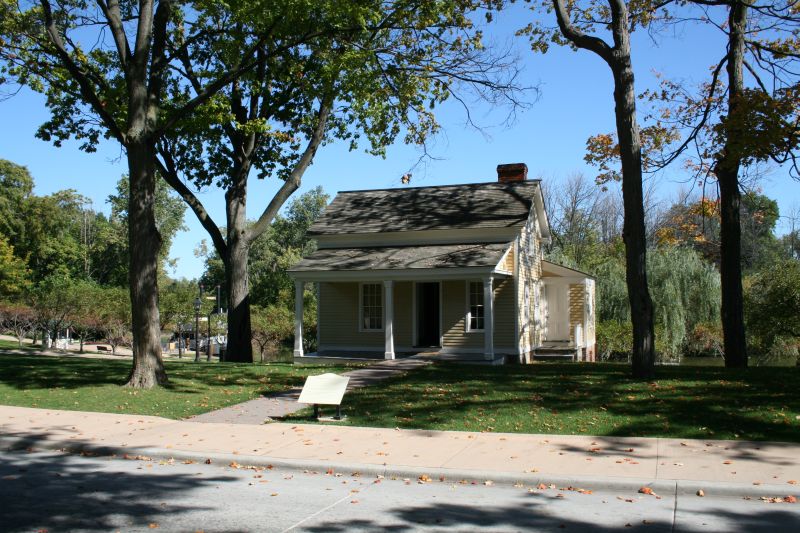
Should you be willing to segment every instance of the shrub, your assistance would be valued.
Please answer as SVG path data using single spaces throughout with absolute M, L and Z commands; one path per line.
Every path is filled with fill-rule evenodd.
M 723 357 L 724 353 L 724 347 L 721 323 L 699 323 L 688 334 L 684 345 L 683 352 L 685 356 L 694 357 Z
M 631 325 L 627 322 L 612 320 L 599 322 L 596 327 L 597 358 L 601 361 L 627 361 L 632 351 L 633 342 Z

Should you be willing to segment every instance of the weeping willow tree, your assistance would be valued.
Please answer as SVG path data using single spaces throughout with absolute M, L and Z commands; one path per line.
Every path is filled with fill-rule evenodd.
M 714 267 L 702 259 L 693 249 L 683 247 L 656 248 L 648 257 L 648 269 L 652 284 L 656 323 L 659 327 L 659 346 L 662 357 L 666 356 L 670 358 L 677 356 L 688 335 L 697 324 L 720 321 L 720 276 Z
M 695 251 L 687 247 L 675 246 L 652 248 L 648 254 L 648 275 L 653 302 L 656 331 L 656 347 L 662 360 L 669 360 L 678 357 L 690 333 L 699 324 L 719 322 L 720 280 L 718 271 Z M 598 317 L 601 323 L 623 323 L 629 321 L 630 313 L 626 289 L 624 264 L 620 257 L 611 257 L 592 270 L 597 279 Z M 609 328 L 614 335 L 619 335 L 619 328 Z

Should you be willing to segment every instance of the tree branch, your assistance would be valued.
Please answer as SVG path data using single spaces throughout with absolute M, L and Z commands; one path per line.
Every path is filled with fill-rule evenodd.
M 210 236 L 217 252 L 224 261 L 227 256 L 227 244 L 219 228 L 205 208 L 201 201 L 197 197 L 180 179 L 173 160 L 172 155 L 167 147 L 160 143 L 157 148 L 163 160 L 156 157 L 155 162 L 164 180 L 180 195 L 187 205 L 191 208 L 198 220 Z
M 56 26 L 49 1 L 45 0 L 39 0 L 43 10 L 45 28 L 50 40 L 55 47 L 56 52 L 62 63 L 79 85 L 82 96 L 101 118 L 104 124 L 115 138 L 124 146 L 127 141 L 126 136 L 111 115 L 105 109 L 103 104 L 91 84 L 88 76 L 81 66 L 74 61 L 67 50 Z
M 554 9 L 559 27 L 563 35 L 577 47 L 591 51 L 603 58 L 609 65 L 613 61 L 612 50 L 605 41 L 597 37 L 586 34 L 572 25 L 569 14 L 567 11 L 564 0 L 552 0 Z
M 245 238 L 251 242 L 265 232 L 284 203 L 299 187 L 304 173 L 312 161 L 317 149 L 324 139 L 327 123 L 334 101 L 332 90 L 322 99 L 317 116 L 317 124 L 303 153 L 288 178 L 280 188 L 259 218 L 247 231 Z

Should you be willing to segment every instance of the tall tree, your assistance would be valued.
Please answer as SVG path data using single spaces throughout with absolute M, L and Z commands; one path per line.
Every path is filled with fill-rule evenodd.
M 516 103 L 515 67 L 504 57 L 492 57 L 485 51 L 471 17 L 483 3 L 478 1 L 436 2 L 413 0 L 406 2 L 332 2 L 307 11 L 304 23 L 294 27 L 282 26 L 254 44 L 250 24 L 242 20 L 230 20 L 225 12 L 210 14 L 206 22 L 211 27 L 227 26 L 230 39 L 225 42 L 196 41 L 180 48 L 181 71 L 191 95 L 198 94 L 209 78 L 231 68 L 244 48 L 256 47 L 256 68 L 229 84 L 192 124 L 159 144 L 162 175 L 184 198 L 208 233 L 224 267 L 228 309 L 229 342 L 227 360 L 252 361 L 248 276 L 249 248 L 268 230 L 283 204 L 299 186 L 319 147 L 335 139 L 348 141 L 353 149 L 363 137 L 371 153 L 380 155 L 405 130 L 405 142 L 421 144 L 439 128 L 431 109 L 452 95 L 463 102 L 465 86 L 491 101 Z M 248 180 L 254 170 L 260 178 L 274 178 L 279 186 L 273 197 L 259 207 L 253 224 L 247 222 Z M 225 190 L 226 225 L 218 225 L 182 177 L 199 187 L 217 184 Z M 320 21 L 343 30 L 306 39 L 299 38 Z M 302 46 L 291 45 L 302 40 Z
M 631 18 L 628 4 L 622 0 L 592 1 L 580 8 L 572 2 L 568 3 L 563 0 L 553 0 L 547 9 L 554 11 L 558 27 L 555 31 L 540 25 L 530 25 L 526 31 L 531 35 L 534 49 L 546 53 L 550 41 L 590 51 L 600 57 L 609 67 L 613 76 L 616 127 L 622 171 L 622 185 L 624 212 L 623 237 L 625 245 L 626 277 L 633 335 L 633 348 L 632 369 L 634 377 L 646 379 L 654 376 L 655 346 L 653 323 L 653 303 L 648 289 L 646 251 L 646 235 L 642 170 L 642 144 L 636 114 L 636 97 L 631 55 L 630 34 L 633 27 L 646 21 L 646 11 L 635 13 Z M 611 44 L 594 33 L 607 29 L 612 33 Z
M 744 172 L 757 172 L 757 166 L 766 163 L 782 165 L 795 178 L 800 177 L 797 154 L 800 142 L 800 73 L 797 68 L 800 57 L 800 13 L 794 0 L 764 2 L 741 0 L 688 0 L 677 4 L 682 8 L 674 13 L 657 15 L 667 22 L 676 24 L 699 23 L 711 26 L 723 32 L 725 48 L 722 58 L 710 68 L 711 78 L 695 90 L 680 82 L 665 79 L 658 90 L 644 92 L 644 100 L 660 104 L 660 108 L 649 117 L 653 123 L 644 129 L 654 149 L 647 161 L 651 169 L 658 170 L 681 158 L 702 184 L 711 177 L 719 189 L 720 237 L 721 304 L 726 367 L 747 367 L 747 347 L 743 315 L 742 270 L 742 205 L 741 182 Z M 653 5 L 661 10 L 667 4 Z
M 128 165 L 129 185 L 128 211 L 130 263 L 129 281 L 133 332 L 133 365 L 127 385 L 145 388 L 168 382 L 161 357 L 157 281 L 161 239 L 156 222 L 154 206 L 156 186 L 156 146 L 164 136 L 239 75 L 255 66 L 254 56 L 263 40 L 254 38 L 256 46 L 239 49 L 229 68 L 216 71 L 192 97 L 165 105 L 165 89 L 170 83 L 171 68 L 191 43 L 228 39 L 226 28 L 203 25 L 204 10 L 237 9 L 239 16 L 248 20 L 263 20 L 259 13 L 270 13 L 267 25 L 255 29 L 263 33 L 283 24 L 292 27 L 302 24 L 307 5 L 303 2 L 265 0 L 261 2 L 224 4 L 206 3 L 187 5 L 169 0 L 141 0 L 137 2 L 106 0 L 89 3 L 79 0 L 29 2 L 9 0 L 0 4 L 1 74 L 8 79 L 46 93 L 51 117 L 39 130 L 38 136 L 59 145 L 62 140 L 72 137 L 82 141 L 82 148 L 92 152 L 102 137 L 115 139 L 124 150 Z M 320 24 L 310 33 L 322 33 L 330 29 Z

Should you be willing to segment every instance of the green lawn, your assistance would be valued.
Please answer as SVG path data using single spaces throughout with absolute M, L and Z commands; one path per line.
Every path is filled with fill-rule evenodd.
M 304 365 L 295 366 L 284 363 L 265 364 L 201 363 L 196 364 L 189 361 L 169 361 L 165 363 L 170 382 L 169 387 L 143 391 L 121 387 L 130 369 L 130 359 L 116 360 L 20 355 L 0 352 L 0 404 L 44 408 L 152 415 L 178 419 L 239 403 L 266 394 L 280 392 L 303 383 L 306 375 L 344 371 L 343 367 Z
M 800 368 L 755 368 L 739 371 L 710 367 L 659 367 L 659 380 L 649 383 L 630 380 L 628 365 L 602 364 L 550 364 L 493 367 L 444 364 L 435 364 L 369 388 L 350 392 L 345 396 L 343 411 L 348 417 L 344 425 L 478 431 L 629 436 L 800 441 Z M 309 412 L 302 411 L 289 420 L 299 420 Z

